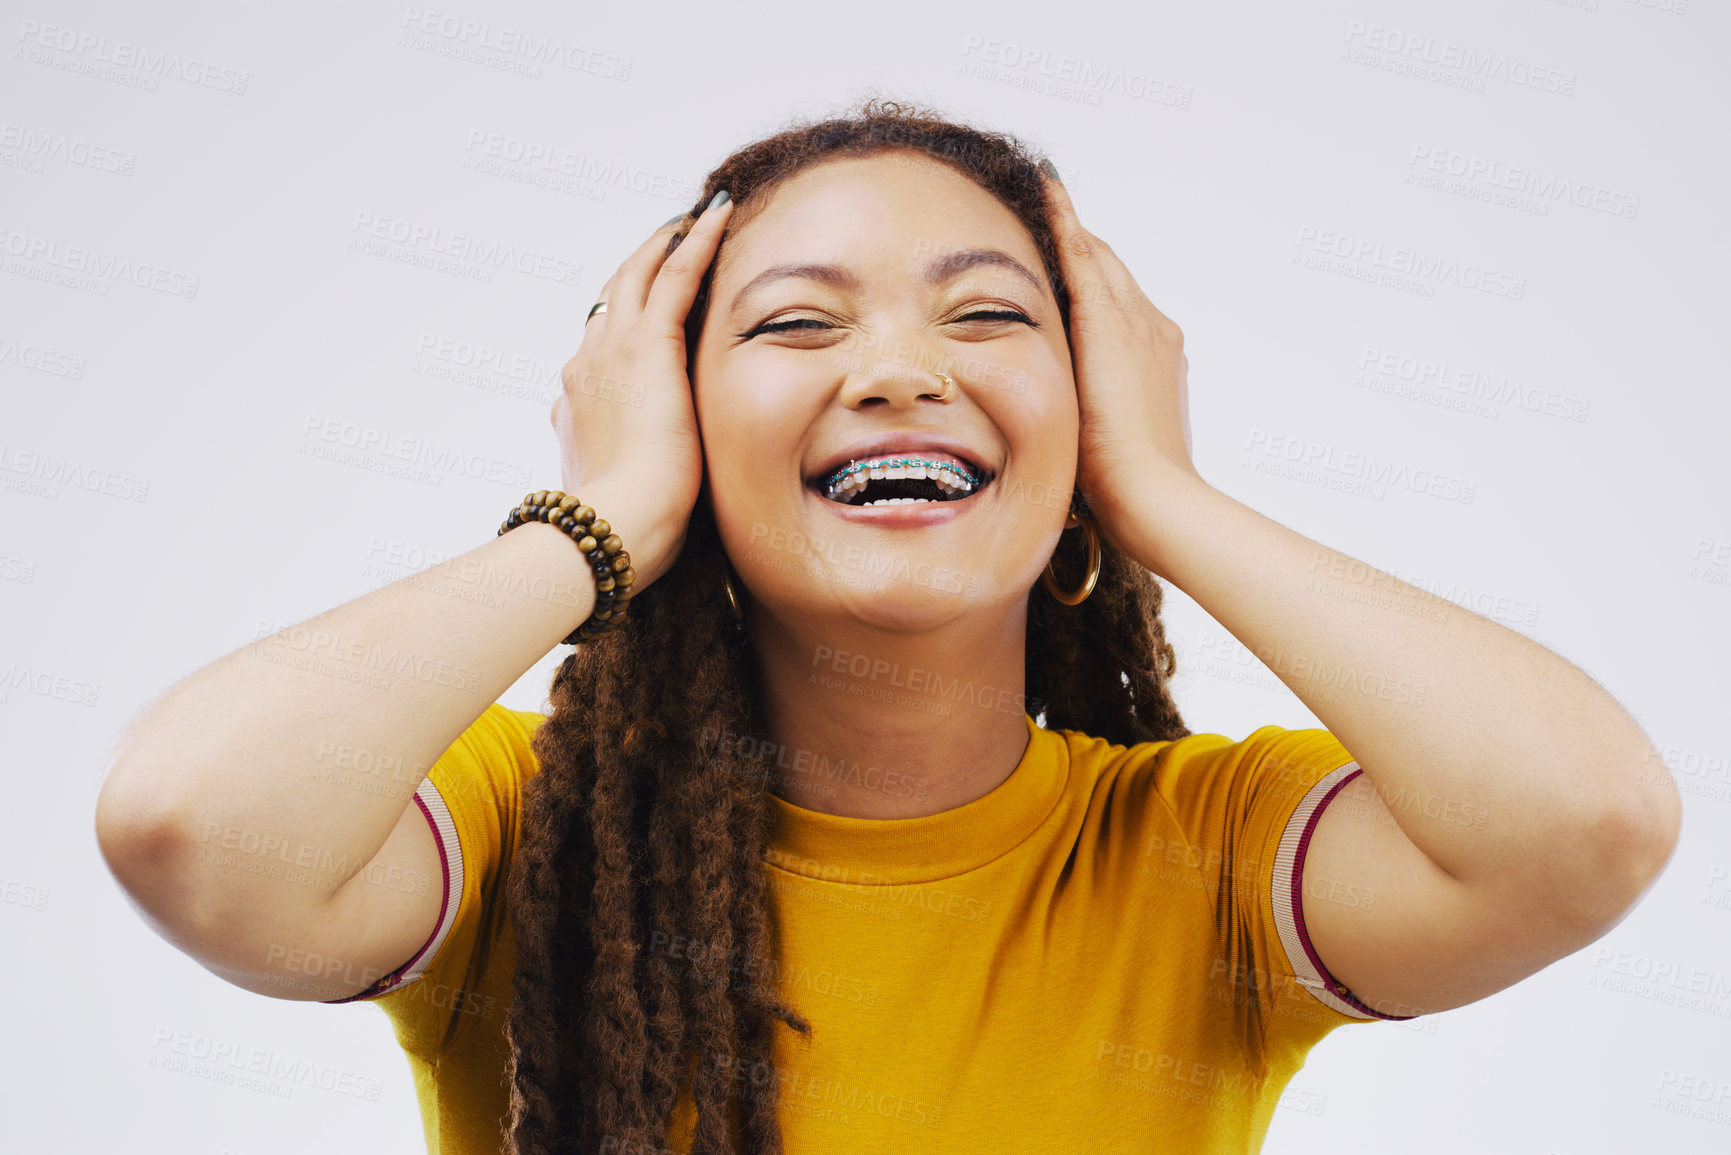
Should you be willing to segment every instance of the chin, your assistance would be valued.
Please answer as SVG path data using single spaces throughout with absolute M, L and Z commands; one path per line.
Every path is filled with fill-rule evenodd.
M 728 553 L 751 595 L 774 616 L 788 623 L 823 629 L 860 625 L 889 632 L 916 633 L 937 630 L 965 620 L 1002 623 L 1026 604 L 1027 593 L 1043 566 L 1028 559 L 1049 554 L 1052 542 L 1026 542 L 1027 526 L 1014 524 L 995 503 L 961 502 L 852 511 L 811 494 L 800 508 L 752 521 L 724 521 L 723 538 L 732 542 Z M 1003 563 L 1007 557 L 1022 558 L 1011 568 Z
M 992 591 L 1002 591 L 998 581 L 976 568 L 962 568 L 952 563 L 919 561 L 897 551 L 877 566 L 836 564 L 847 557 L 821 560 L 810 555 L 800 558 L 747 547 L 741 554 L 741 577 L 764 607 L 785 620 L 836 626 L 858 624 L 890 632 L 917 633 L 938 629 L 969 615 L 1003 609 L 990 605 Z
M 863 589 L 848 589 L 831 601 L 850 618 L 867 626 L 891 632 L 916 633 L 937 629 L 981 609 L 977 579 L 963 579 L 957 589 L 940 589 L 908 579 L 891 581 L 879 579 Z M 967 588 L 970 584 L 976 587 L 971 593 Z

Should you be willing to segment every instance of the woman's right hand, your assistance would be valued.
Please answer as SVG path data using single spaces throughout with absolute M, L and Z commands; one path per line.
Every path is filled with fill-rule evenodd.
M 578 352 L 562 369 L 563 390 L 552 406 L 551 420 L 561 447 L 563 488 L 597 510 L 624 542 L 636 575 L 635 589 L 641 591 L 665 572 L 679 554 L 702 481 L 702 453 L 688 376 L 684 322 L 732 212 L 732 201 L 707 206 L 676 250 L 663 258 L 680 221 L 662 226 L 627 259 L 601 289 L 606 311 L 588 320 Z

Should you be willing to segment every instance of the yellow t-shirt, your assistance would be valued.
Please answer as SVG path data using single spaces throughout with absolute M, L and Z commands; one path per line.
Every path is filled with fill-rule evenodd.
M 1303 932 L 1301 889 L 1304 844 L 1320 810 L 1360 769 L 1328 730 L 1262 727 L 1238 743 L 1212 733 L 1125 748 L 1074 732 L 1044 730 L 1028 718 L 1029 746 L 1013 774 L 986 796 L 939 814 L 900 820 L 842 818 L 771 797 L 776 819 L 765 864 L 780 944 L 770 980 L 814 1028 L 810 1040 L 777 1025 L 774 1071 L 735 1071 L 745 1094 L 767 1094 L 774 1083 L 789 1155 L 1172 1150 L 1202 1155 L 1258 1152 L 1282 1091 L 1314 1042 L 1341 1024 L 1382 1019 L 1326 974 Z M 538 768 L 529 738 L 544 716 L 492 705 L 435 764 L 416 796 L 445 854 L 447 900 L 437 930 L 417 957 L 364 995 L 385 1010 L 410 1061 L 431 1153 L 461 1155 L 499 1152 L 508 1099 L 505 1018 L 516 954 L 503 904 L 504 871 L 518 839 L 519 785 Z M 671 1120 L 667 1149 L 685 1153 L 695 1113 L 686 1097 Z M 688 960 L 703 947 L 677 939 L 651 947 Z

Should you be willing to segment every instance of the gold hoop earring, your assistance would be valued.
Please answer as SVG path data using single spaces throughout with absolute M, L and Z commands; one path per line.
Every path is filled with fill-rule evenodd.
M 728 601 L 732 618 L 736 622 L 743 622 L 744 616 L 742 605 L 731 581 L 731 568 L 724 560 L 723 575 L 723 581 L 724 591 Z
M 1070 593 L 1061 590 L 1050 560 L 1042 576 L 1042 581 L 1052 597 L 1064 605 L 1073 607 L 1079 605 L 1089 597 L 1095 587 L 1101 570 L 1103 558 L 1098 531 L 1091 517 L 1086 515 L 1074 515 L 1087 537 L 1089 554 L 1087 576 L 1078 591 Z

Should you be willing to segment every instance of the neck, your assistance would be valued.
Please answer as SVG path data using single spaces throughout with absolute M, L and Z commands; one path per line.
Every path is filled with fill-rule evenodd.
M 1010 776 L 1024 754 L 1028 739 L 1024 690 L 1026 599 L 1021 599 L 996 621 L 958 620 L 920 634 L 883 630 L 854 621 L 806 626 L 753 613 L 753 646 L 771 748 L 752 751 L 777 795 L 805 809 L 858 818 L 911 818 L 955 808 L 988 794 Z

